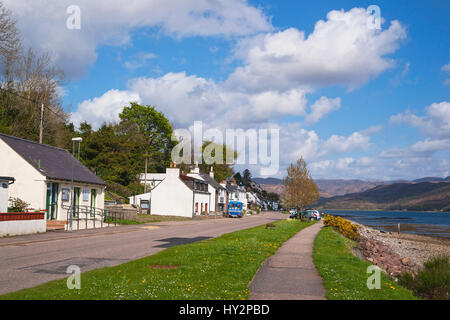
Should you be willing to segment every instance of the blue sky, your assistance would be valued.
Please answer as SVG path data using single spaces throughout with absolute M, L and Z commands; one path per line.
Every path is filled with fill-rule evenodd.
M 84 0 L 77 1 L 81 11 L 81 30 L 69 30 L 64 26 L 68 16 L 66 9 L 73 1 L 42 1 L 38 18 L 26 14 L 38 4 L 29 0 L 4 0 L 5 4 L 15 15 L 26 43 L 51 54 L 59 66 L 65 70 L 69 83 L 63 88 L 65 109 L 73 114 L 72 118 L 75 123 L 85 120 L 98 127 L 103 121 L 114 121 L 124 104 L 131 99 L 157 106 L 177 128 L 188 128 L 196 120 L 203 120 L 207 126 L 221 128 L 263 128 L 276 126 L 280 128 L 280 171 L 273 176 L 282 177 L 286 166 L 301 156 L 306 159 L 314 178 L 411 179 L 427 176 L 450 176 L 450 29 L 450 3 L 446 1 L 247 1 L 242 0 L 185 2 L 179 0 L 167 1 L 98 1 L 96 7 Z M 380 30 L 368 30 L 365 22 L 369 14 L 364 10 L 370 5 L 378 5 L 383 21 Z M 258 177 L 258 166 L 253 166 L 254 175 Z

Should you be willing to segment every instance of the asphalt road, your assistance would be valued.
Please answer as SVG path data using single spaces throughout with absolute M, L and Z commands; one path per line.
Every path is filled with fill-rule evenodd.
M 286 219 L 286 215 L 273 212 L 267 212 L 259 215 L 236 219 L 199 220 L 178 222 L 165 222 L 128 226 L 70 232 L 49 232 L 44 234 L 0 239 L 0 294 L 16 291 L 25 288 L 33 287 L 42 283 L 70 276 L 66 272 L 69 265 L 78 265 L 82 272 L 107 266 L 113 266 L 154 254 L 171 246 L 199 241 L 205 239 L 217 237 L 223 234 L 264 224 L 275 220 Z

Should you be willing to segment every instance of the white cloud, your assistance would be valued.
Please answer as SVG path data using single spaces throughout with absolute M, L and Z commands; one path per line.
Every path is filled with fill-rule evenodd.
M 446 138 L 450 138 L 450 102 L 443 101 L 445 102 L 434 103 L 425 108 L 426 114 L 425 116 L 417 116 L 408 110 L 402 113 L 390 117 L 390 123 L 397 124 L 404 123 L 420 129 L 424 134 L 430 137 Z
M 448 64 L 443 65 L 441 69 L 442 71 L 446 72 L 450 72 L 450 63 L 446 63 Z
M 423 141 L 419 141 L 410 146 L 406 148 L 400 148 L 394 147 L 388 150 L 385 150 L 380 153 L 380 157 L 385 158 L 409 158 L 418 157 L 422 158 L 424 157 L 429 158 L 435 153 L 439 151 L 450 151 L 450 139 L 427 139 Z
M 341 101 L 340 98 L 330 99 L 326 97 L 323 96 L 319 99 L 310 107 L 311 111 L 306 118 L 306 122 L 310 124 L 316 123 L 325 116 L 329 113 L 331 112 L 339 109 L 341 105 Z
M 355 8 L 348 11 L 332 11 L 328 13 L 326 21 L 320 20 L 316 24 L 313 32 L 305 39 L 305 32 L 292 28 L 279 32 L 262 35 L 246 40 L 241 40 L 235 56 L 245 61 L 245 65 L 237 69 L 229 78 L 228 84 L 237 88 L 244 88 L 248 90 L 259 90 L 272 89 L 285 90 L 294 86 L 321 87 L 335 85 L 347 86 L 351 89 L 365 84 L 368 80 L 377 76 L 387 69 L 394 66 L 395 62 L 385 56 L 395 52 L 399 45 L 399 41 L 406 37 L 405 28 L 397 21 L 392 21 L 388 29 L 381 31 L 367 27 L 368 14 L 365 9 Z
M 359 132 L 355 132 L 346 137 L 337 135 L 332 135 L 323 145 L 323 149 L 321 154 L 323 155 L 331 153 L 341 153 L 350 151 L 355 150 L 367 150 L 370 146 L 370 136 L 366 135 Z
M 24 39 L 28 45 L 51 53 L 58 65 L 62 67 L 69 76 L 80 76 L 90 64 L 94 63 L 97 58 L 96 49 L 103 45 L 121 46 L 130 42 L 131 31 L 141 28 L 153 28 L 163 34 L 176 37 L 199 36 L 223 36 L 227 37 L 248 35 L 271 30 L 272 27 L 267 18 L 261 10 L 251 6 L 245 0 L 218 0 L 214 1 L 204 0 L 189 1 L 181 0 L 127 0 L 79 0 L 74 3 L 72 0 L 4 0 L 5 7 L 11 10 L 16 18 Z M 66 21 L 69 16 L 66 12 L 67 8 L 75 3 L 81 10 L 81 30 L 69 30 L 66 26 Z
M 128 97 L 132 93 L 140 98 L 144 104 L 155 105 L 178 127 L 190 126 L 195 120 L 201 120 L 212 126 L 222 127 L 250 127 L 262 122 L 276 119 L 284 115 L 291 115 L 304 116 L 307 102 L 306 96 L 307 91 L 299 89 L 293 89 L 285 92 L 269 91 L 257 93 L 246 93 L 231 91 L 211 80 L 183 73 L 169 73 L 157 78 L 140 77 L 130 80 L 128 84 L 129 90 L 123 92 L 122 97 Z M 87 101 L 80 104 L 80 108 L 76 113 L 78 118 L 84 116 L 88 119 L 95 118 L 98 109 L 102 107 L 106 93 L 103 97 Z M 89 113 L 87 106 L 92 107 L 93 118 Z M 109 121 L 111 117 L 105 113 L 105 120 Z M 115 113 L 120 113 L 121 109 L 114 109 Z M 118 91 L 114 91 L 118 96 Z
M 141 52 L 134 56 L 132 60 L 127 61 L 126 60 L 124 64 L 127 69 L 131 71 L 141 68 L 147 65 L 147 63 L 149 60 L 157 58 L 157 57 L 158 56 L 153 53 L 149 53 Z
M 71 115 L 71 120 L 77 127 L 81 122 L 86 121 L 93 126 L 94 130 L 98 128 L 105 122 L 107 123 L 112 122 L 117 122 L 119 119 L 118 115 L 123 109 L 123 107 L 129 105 L 131 101 L 140 103 L 141 99 L 137 93 L 112 89 L 107 92 L 100 97 L 85 101 L 80 104 L 77 111 Z

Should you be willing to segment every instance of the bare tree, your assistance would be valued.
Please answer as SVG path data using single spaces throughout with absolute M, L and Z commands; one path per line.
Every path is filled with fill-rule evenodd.
M 51 58 L 48 54 L 36 54 L 32 48 L 24 50 L 21 43 L 20 34 L 10 11 L 6 9 L 0 0 L 0 82 L 2 91 L 0 97 L 1 102 L 0 109 L 0 131 L 32 140 L 38 140 L 41 121 L 41 110 L 44 105 L 43 122 L 43 136 L 46 143 L 62 146 L 66 145 L 66 125 L 68 117 L 62 107 L 61 89 L 64 83 L 64 73 L 59 69 L 55 67 Z
M 19 32 L 16 26 L 16 22 L 13 18 L 10 11 L 6 9 L 0 0 L 0 57 L 5 78 L 3 80 L 7 83 L 12 80 L 14 69 L 15 62 L 17 61 L 21 52 L 21 41 Z
M 299 216 L 307 206 L 314 204 L 319 198 L 319 192 L 317 186 L 314 182 L 307 168 L 306 162 L 301 157 L 296 164 L 291 164 L 287 169 L 287 175 L 283 180 L 283 184 L 284 188 L 282 196 L 282 202 L 284 207 L 295 207 L 297 211 L 297 215 Z

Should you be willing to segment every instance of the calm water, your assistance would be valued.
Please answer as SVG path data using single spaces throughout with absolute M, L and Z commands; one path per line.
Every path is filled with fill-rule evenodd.
M 401 232 L 422 235 L 445 238 L 450 239 L 450 212 L 427 212 L 383 211 L 359 211 L 337 210 L 323 210 L 325 213 L 349 219 L 364 225 L 388 232 L 397 231 L 399 222 Z

